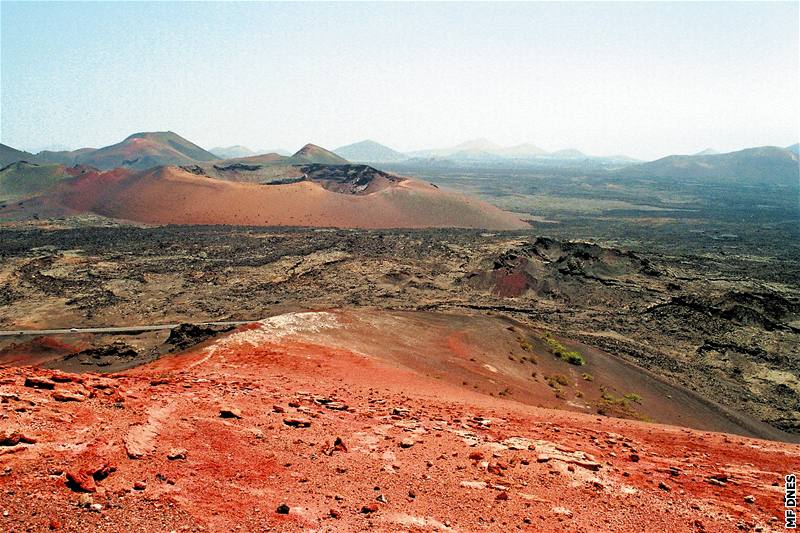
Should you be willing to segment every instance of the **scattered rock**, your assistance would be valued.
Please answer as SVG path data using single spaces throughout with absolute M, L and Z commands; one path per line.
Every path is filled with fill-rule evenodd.
M 68 471 L 66 474 L 66 485 L 72 490 L 76 492 L 91 493 L 96 492 L 96 484 L 92 473 L 83 470 L 78 471 Z
M 744 497 L 744 501 L 747 503 L 751 504 L 755 503 L 755 497 L 752 495 L 748 495 Z
M 224 407 L 220 409 L 219 417 L 223 418 L 230 419 L 230 418 L 241 419 L 242 415 L 241 411 L 237 408 L 233 407 Z
M 415 442 L 413 439 L 409 438 L 404 438 L 398 445 L 402 448 L 409 448 L 413 446 L 414 446 Z
M 285 425 L 292 427 L 302 428 L 306 428 L 311 426 L 311 421 L 304 418 L 294 417 L 290 418 L 285 418 L 283 421 Z
M 52 394 L 53 399 L 57 401 L 64 402 L 82 402 L 87 398 L 83 395 L 78 393 L 63 392 L 61 391 L 57 391 Z
M 134 490 L 142 491 L 146 489 L 147 485 L 144 481 L 136 481 L 133 486 Z
M 662 481 L 661 483 L 660 481 L 658 486 L 660 489 L 668 492 L 671 491 L 671 487 Z
M 117 468 L 113 466 L 107 464 L 103 464 L 102 466 L 95 470 L 92 474 L 92 478 L 96 481 L 101 481 L 107 478 L 109 475 L 117 470 Z
M 279 514 L 289 514 L 290 508 L 287 504 L 283 503 L 277 507 L 276 512 Z
M 361 513 L 366 514 L 370 514 L 378 511 L 379 508 L 377 504 L 374 503 L 363 506 L 361 510 Z
M 543 454 L 538 454 L 536 460 L 540 463 L 545 463 L 550 461 L 551 457 L 549 455 L 545 454 L 541 453 Z
M 55 382 L 47 378 L 34 376 L 30 376 L 25 378 L 24 386 L 33 388 L 51 390 L 55 389 Z
M 640 457 L 638 454 L 634 453 L 633 453 L 631 454 L 630 455 L 630 460 L 633 462 L 638 462 L 640 461 Z
M 182 448 L 173 448 L 169 450 L 167 457 L 170 460 L 186 460 L 188 451 Z
M 15 446 L 21 443 L 30 444 L 34 444 L 38 441 L 34 438 L 26 435 L 19 432 L 11 432 L 9 433 L 0 433 L 0 446 Z
M 565 462 L 593 471 L 597 471 L 601 469 L 602 465 L 599 463 L 592 461 L 571 459 Z

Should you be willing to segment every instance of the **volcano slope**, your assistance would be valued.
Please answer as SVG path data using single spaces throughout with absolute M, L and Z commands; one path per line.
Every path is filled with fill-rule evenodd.
M 139 368 L 112 375 L 70 374 L 28 367 L 0 368 L 3 426 L 0 436 L 4 523 L 9 529 L 122 530 L 296 531 L 310 529 L 326 531 L 400 530 L 415 531 L 537 530 L 556 531 L 760 531 L 778 529 L 783 504 L 779 482 L 787 468 L 800 463 L 800 446 L 539 408 L 465 388 L 430 374 L 423 364 L 381 353 L 387 339 L 373 337 L 389 326 L 402 327 L 420 352 L 439 351 L 406 317 L 383 313 L 323 311 L 275 316 Z M 450 356 L 480 368 L 451 340 Z
M 200 167 L 159 167 L 138 172 L 120 168 L 106 172 L 91 172 L 61 183 L 41 196 L 0 209 L 0 217 L 15 218 L 61 216 L 88 212 L 114 218 L 155 224 L 243 224 L 247 225 L 382 228 L 455 227 L 498 229 L 517 229 L 529 226 L 516 217 L 480 200 L 440 190 L 435 186 L 414 180 L 396 177 L 362 165 L 322 165 L 312 163 L 291 168 L 292 173 L 280 172 L 282 178 L 268 183 L 251 183 L 206 177 Z M 230 165 L 217 171 L 243 167 Z
M 592 366 L 603 359 L 594 349 L 692 390 L 700 396 L 773 427 L 779 435 L 747 431 L 743 434 L 786 440 L 798 438 L 800 292 L 797 262 L 726 256 L 670 256 L 626 252 L 602 246 L 540 238 L 525 232 L 492 233 L 466 230 L 334 230 L 225 227 L 83 227 L 78 219 L 0 229 L 0 328 L 8 330 L 252 320 L 289 311 L 309 309 L 356 308 L 506 317 L 517 324 L 560 338 L 563 345 L 584 355 L 587 365 L 567 369 L 595 374 L 597 395 L 603 369 Z M 74 355 L 71 370 L 109 370 L 127 368 L 173 350 L 165 345 L 167 331 L 151 339 L 140 335 L 87 337 L 76 334 L 56 338 L 0 337 L 0 360 L 24 362 L 26 357 L 48 362 L 109 344 L 102 353 Z M 519 353 L 515 356 L 521 377 L 565 372 L 538 370 Z M 617 400 L 629 392 L 640 395 L 646 408 L 650 400 L 645 387 L 609 390 Z M 482 392 L 500 394 L 504 387 L 481 381 Z M 575 394 L 566 389 L 559 408 L 569 408 Z M 596 410 L 619 416 L 624 414 L 599 404 Z M 72 229 L 51 229 L 55 224 L 80 226 Z M 111 364 L 115 350 L 122 354 L 118 365 Z M 94 364 L 96 354 L 105 365 Z

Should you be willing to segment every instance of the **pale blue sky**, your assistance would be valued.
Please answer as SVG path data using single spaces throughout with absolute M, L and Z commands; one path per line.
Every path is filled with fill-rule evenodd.
M 624 153 L 645 158 L 698 151 L 710 146 L 723 151 L 764 144 L 786 145 L 798 142 L 799 85 L 798 3 L 497 3 L 493 4 L 323 3 L 22 3 L 2 1 L 0 7 L 1 82 L 0 142 L 32 151 L 54 143 L 75 147 L 108 145 L 136 131 L 172 130 L 205 147 L 242 144 L 255 148 L 296 148 L 309 141 L 331 148 L 370 137 L 402 151 L 451 145 L 477 136 L 507 145 L 531 141 L 547 149 L 575 147 L 594 154 Z

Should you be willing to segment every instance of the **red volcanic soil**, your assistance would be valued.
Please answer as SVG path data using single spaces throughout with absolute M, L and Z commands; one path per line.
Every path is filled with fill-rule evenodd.
M 209 531 L 315 530 L 328 531 L 477 531 L 762 531 L 782 528 L 782 475 L 800 465 L 799 446 L 723 434 L 541 408 L 471 390 L 397 358 L 374 353 L 359 332 L 371 316 L 333 312 L 284 315 L 242 328 L 225 337 L 134 370 L 110 376 L 70 375 L 29 367 L 0 369 L 0 502 L 5 530 Z M 475 358 L 471 342 L 447 334 L 438 345 L 425 340 L 431 358 L 444 349 L 447 357 Z M 389 318 L 376 316 L 378 328 Z
M 441 191 L 433 186 L 409 179 L 383 187 L 371 194 L 355 195 L 332 192 L 315 183 L 307 181 L 289 184 L 269 185 L 225 181 L 196 175 L 175 167 L 160 167 L 135 173 L 121 168 L 102 173 L 88 173 L 66 182 L 51 193 L 25 203 L 23 207 L 12 206 L 6 209 L 42 214 L 91 212 L 110 217 L 155 224 L 221 224 L 244 225 L 379 228 L 458 227 L 498 229 L 517 229 L 529 226 L 512 215 L 480 200 Z

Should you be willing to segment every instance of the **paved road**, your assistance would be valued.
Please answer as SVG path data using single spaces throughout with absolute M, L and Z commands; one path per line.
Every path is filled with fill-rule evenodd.
M 53 335 L 66 334 L 93 333 L 135 333 L 148 331 L 173 329 L 181 324 L 176 323 L 174 324 L 148 325 L 136 326 L 112 327 L 80 328 L 53 329 L 31 330 L 20 330 L 0 331 L 0 337 L 17 336 Z M 226 326 L 231 325 L 236 326 L 253 322 L 251 321 L 220 321 L 218 322 L 197 322 L 192 324 L 201 325 Z

